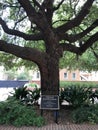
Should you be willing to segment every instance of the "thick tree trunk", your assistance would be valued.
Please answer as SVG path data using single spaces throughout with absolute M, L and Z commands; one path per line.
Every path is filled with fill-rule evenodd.
M 41 74 L 41 87 L 42 95 L 58 95 L 59 93 L 59 60 L 55 59 L 57 58 L 49 57 L 51 58 L 47 58 L 46 61 L 46 68 L 45 66 L 41 66 L 41 70 L 40 68 Z

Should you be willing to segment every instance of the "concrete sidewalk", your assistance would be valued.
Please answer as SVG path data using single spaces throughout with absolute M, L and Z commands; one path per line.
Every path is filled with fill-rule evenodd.
M 87 124 L 81 125 L 72 124 L 70 125 L 64 125 L 50 124 L 51 125 L 47 125 L 39 128 L 37 127 L 24 127 L 26 126 L 22 127 L 19 127 L 19 128 L 12 126 L 8 126 L 2 125 L 0 126 L 0 130 L 98 130 L 98 125 L 85 125 Z

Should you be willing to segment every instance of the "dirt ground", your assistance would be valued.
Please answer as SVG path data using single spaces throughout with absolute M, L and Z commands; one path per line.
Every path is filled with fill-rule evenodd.
M 72 124 L 73 122 L 71 118 L 72 108 L 69 106 L 62 105 L 61 107 L 60 105 L 60 108 L 57 113 L 57 119 L 56 116 L 56 111 L 52 110 L 43 110 L 42 115 L 44 117 L 47 124 L 53 123 L 64 124 Z M 41 109 L 40 111 L 39 106 L 36 106 L 36 109 L 39 115 L 40 114 L 41 116 Z

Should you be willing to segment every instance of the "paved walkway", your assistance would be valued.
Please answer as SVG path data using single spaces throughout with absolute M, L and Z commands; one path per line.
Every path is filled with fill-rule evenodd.
M 17 128 L 13 126 L 6 126 L 4 125 L 0 126 L 0 130 L 98 130 L 98 125 L 78 125 L 74 124 L 70 125 L 64 125 L 50 124 L 51 125 L 47 125 L 39 128 L 37 127 L 23 127 Z

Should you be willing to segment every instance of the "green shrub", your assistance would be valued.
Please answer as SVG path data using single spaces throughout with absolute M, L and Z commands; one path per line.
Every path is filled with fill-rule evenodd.
M 9 99 L 10 98 L 14 98 L 18 100 L 19 100 L 25 104 L 32 104 L 36 103 L 40 96 L 40 89 L 38 88 L 36 88 L 32 91 L 27 89 L 27 87 L 21 87 L 19 88 L 15 88 L 13 93 L 11 93 L 12 95 L 7 98 Z
M 9 100 L 7 100 L 4 102 L 0 102 L 0 124 L 9 124 L 17 126 L 24 126 L 22 125 L 29 126 L 41 126 L 45 124 L 45 122 L 43 118 L 44 117 L 42 117 L 37 114 L 35 109 L 33 109 L 35 108 L 31 106 L 27 106 L 22 104 L 18 101 L 16 99 L 14 100 L 13 98 Z
M 31 102 L 34 104 L 37 102 L 40 96 L 41 89 L 39 88 L 35 88 L 35 90 L 31 91 L 30 94 Z
M 12 93 L 13 97 L 17 98 L 15 99 L 20 99 L 27 98 L 27 95 L 30 93 L 25 89 L 28 87 L 18 87 L 20 88 L 15 88 L 14 91 L 14 93 Z
M 72 116 L 74 122 L 77 123 L 85 123 L 86 122 L 94 124 L 98 123 L 98 105 L 92 105 L 88 107 L 83 107 L 83 106 L 73 111 Z
M 90 102 L 89 98 L 92 93 L 92 90 L 93 89 L 84 87 L 73 85 L 66 88 L 62 89 L 61 88 L 60 97 L 61 101 L 65 100 L 74 107 L 78 107 L 84 104 L 86 104 Z
M 76 86 L 84 87 L 88 87 L 97 88 L 98 86 L 98 84 L 93 82 L 83 81 L 85 82 L 81 81 L 79 82 L 71 81 L 60 81 L 60 87 L 63 88 L 64 88 L 75 85 Z
M 95 89 L 94 96 L 94 97 L 98 99 L 98 88 L 96 91 Z

